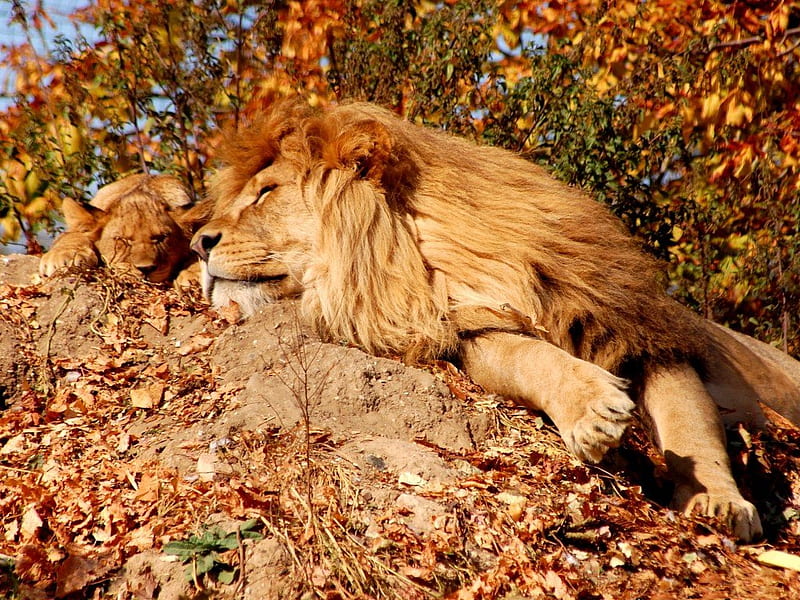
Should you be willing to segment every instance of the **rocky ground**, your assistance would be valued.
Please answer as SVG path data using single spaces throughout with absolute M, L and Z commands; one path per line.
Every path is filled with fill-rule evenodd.
M 44 282 L 36 275 L 37 257 L 0 257 L 0 596 L 7 598 L 166 598 L 361 598 L 556 599 L 800 598 L 800 573 L 764 565 L 757 558 L 769 548 L 800 554 L 800 433 L 790 427 L 731 432 L 730 452 L 742 487 L 764 516 L 766 540 L 741 547 L 705 520 L 682 518 L 661 505 L 670 494 L 658 459 L 639 428 L 632 429 L 625 445 L 598 467 L 586 467 L 567 454 L 549 422 L 478 389 L 447 362 L 410 367 L 390 357 L 378 359 L 347 346 L 322 343 L 303 327 L 292 303 L 277 304 L 244 322 L 233 309 L 214 313 L 196 294 L 182 295 L 118 271 L 74 272 Z

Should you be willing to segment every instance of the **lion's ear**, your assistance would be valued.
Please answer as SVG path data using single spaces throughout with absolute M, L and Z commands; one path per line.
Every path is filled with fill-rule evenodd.
M 66 196 L 62 202 L 62 211 L 64 216 L 68 231 L 90 231 L 94 229 L 104 221 L 106 215 L 105 211 L 88 205 L 84 205 Z
M 341 131 L 323 149 L 323 156 L 329 167 L 352 169 L 362 178 L 376 182 L 380 182 L 391 155 L 394 144 L 393 139 L 388 129 L 380 123 L 374 120 L 366 120 L 343 126 Z
M 150 184 L 159 196 L 168 206 L 172 210 L 184 208 L 188 208 L 192 205 L 192 200 L 181 182 L 175 177 L 168 175 L 160 175 L 152 178 Z

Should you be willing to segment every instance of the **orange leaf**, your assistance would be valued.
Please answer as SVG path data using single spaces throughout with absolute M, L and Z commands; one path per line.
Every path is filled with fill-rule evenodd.
M 146 502 L 153 502 L 157 500 L 160 486 L 159 480 L 153 475 L 145 473 L 143 474 L 135 495 L 134 494 L 134 499 Z
M 82 590 L 88 585 L 96 581 L 105 575 L 111 569 L 98 560 L 71 555 L 59 567 L 57 573 L 57 581 L 56 598 L 61 598 L 74 592 Z
M 30 540 L 34 538 L 44 523 L 33 505 L 23 514 L 20 529 L 21 536 L 23 540 Z
M 149 386 L 132 389 L 130 395 L 132 405 L 137 408 L 150 409 L 158 406 L 162 399 L 165 385 L 158 383 Z
M 204 332 L 196 335 L 180 346 L 177 351 L 179 355 L 184 356 L 207 349 L 214 341 L 215 337 L 212 333 Z

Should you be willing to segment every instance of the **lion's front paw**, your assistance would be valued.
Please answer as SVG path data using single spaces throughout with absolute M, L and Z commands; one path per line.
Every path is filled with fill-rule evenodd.
M 174 281 L 174 288 L 179 292 L 185 292 L 191 289 L 199 289 L 201 277 L 199 263 L 196 262 L 179 272 Z
M 71 249 L 61 249 L 55 248 L 43 255 L 40 261 L 39 270 L 40 274 L 47 277 L 51 276 L 59 269 L 63 267 L 74 266 L 81 266 L 92 267 L 97 266 L 99 261 L 93 247 Z
M 747 542 L 762 536 L 763 530 L 756 507 L 736 493 L 699 493 L 689 497 L 688 500 L 683 499 L 686 495 L 679 485 L 672 504 L 687 516 L 697 514 L 714 519 L 723 525 L 738 539 Z
M 600 461 L 609 449 L 617 447 L 627 427 L 633 418 L 635 404 L 622 389 L 623 381 L 599 369 L 602 375 L 581 381 L 582 386 L 572 393 L 581 397 L 575 398 L 575 405 L 584 407 L 583 414 L 578 417 L 567 431 L 562 430 L 562 435 L 569 450 L 583 461 L 595 463 Z

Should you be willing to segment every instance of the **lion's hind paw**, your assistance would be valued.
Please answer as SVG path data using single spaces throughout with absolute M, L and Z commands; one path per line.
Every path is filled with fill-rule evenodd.
M 756 507 L 751 503 L 745 500 L 738 494 L 720 494 L 698 493 L 693 496 L 686 504 L 683 511 L 686 516 L 697 514 L 716 520 L 724 526 L 737 538 L 745 542 L 749 542 L 762 536 L 763 530 Z

